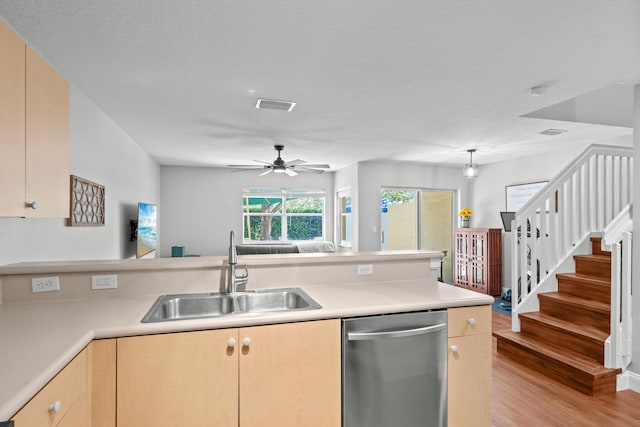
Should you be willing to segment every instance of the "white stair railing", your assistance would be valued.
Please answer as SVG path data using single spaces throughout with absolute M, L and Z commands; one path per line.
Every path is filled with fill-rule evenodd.
M 575 160 L 548 183 L 516 213 L 512 226 L 514 236 L 512 246 L 512 310 L 515 320 L 522 305 L 536 298 L 538 291 L 550 272 L 562 261 L 578 242 L 585 239 L 589 233 L 602 230 L 632 201 L 633 187 L 633 148 L 598 145 L 590 145 Z
M 631 314 L 632 310 L 631 279 L 632 249 L 632 206 L 628 205 L 604 230 L 602 242 L 602 249 L 611 252 L 611 302 L 610 325 L 611 334 L 605 342 L 605 366 L 609 368 L 620 368 L 624 369 L 631 363 Z

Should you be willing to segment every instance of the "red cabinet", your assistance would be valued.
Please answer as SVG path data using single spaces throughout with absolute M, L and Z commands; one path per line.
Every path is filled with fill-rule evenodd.
M 501 229 L 475 228 L 457 228 L 455 234 L 455 285 L 494 296 L 500 295 L 502 290 L 502 273 L 501 269 L 502 253 Z

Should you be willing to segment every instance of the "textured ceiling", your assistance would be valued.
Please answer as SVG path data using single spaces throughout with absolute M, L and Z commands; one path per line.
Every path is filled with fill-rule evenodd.
M 617 82 L 626 82 L 629 88 L 640 79 L 640 2 L 633 0 L 492 0 L 408 0 L 256 1 L 166 0 L 108 1 L 100 0 L 1 0 L 0 16 L 69 80 L 163 164 L 220 166 L 275 158 L 274 143 L 285 144 L 283 158 L 330 164 L 334 170 L 358 161 L 378 159 L 410 160 L 439 164 L 460 164 L 467 160 L 466 148 L 480 148 L 474 159 L 481 164 L 546 151 L 552 148 L 630 135 L 630 128 L 519 117 Z M 293 112 L 258 110 L 253 107 L 258 97 L 296 101 Z M 535 135 L 550 126 L 570 131 L 556 138 Z M 533 97 L 528 94 L 529 86 L 550 85 L 546 95 Z

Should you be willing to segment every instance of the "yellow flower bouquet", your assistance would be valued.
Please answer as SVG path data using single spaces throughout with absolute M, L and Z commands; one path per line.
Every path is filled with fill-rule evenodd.
M 467 219 L 471 217 L 473 213 L 471 209 L 469 208 L 464 208 L 459 211 L 459 216 L 464 219 Z

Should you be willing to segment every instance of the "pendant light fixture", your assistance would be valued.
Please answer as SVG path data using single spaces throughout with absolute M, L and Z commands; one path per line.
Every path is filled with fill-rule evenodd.
M 474 164 L 472 159 L 473 153 L 477 150 L 475 149 L 468 149 L 467 152 L 469 152 L 470 158 L 469 163 L 464 165 L 463 172 L 463 176 L 470 179 L 471 178 L 477 178 L 478 176 L 478 164 Z

